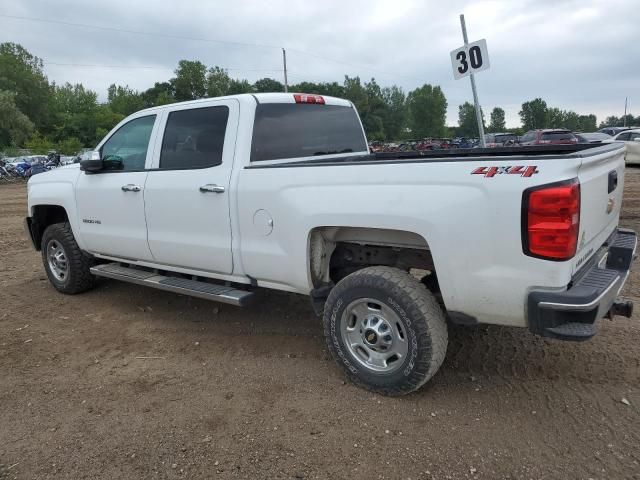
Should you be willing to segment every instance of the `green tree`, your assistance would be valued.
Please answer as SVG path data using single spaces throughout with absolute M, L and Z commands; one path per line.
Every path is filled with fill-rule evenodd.
M 19 146 L 30 136 L 34 129 L 34 125 L 30 120 L 17 106 L 15 102 L 16 93 L 0 90 L 0 147 Z
M 635 121 L 635 120 L 632 114 L 626 114 L 628 115 L 622 117 L 620 121 L 621 123 L 620 127 L 621 126 L 633 126 Z
M 49 131 L 50 125 L 50 87 L 47 79 L 43 72 L 43 64 L 41 59 L 34 56 L 21 46 L 13 43 L 1 43 L 0 48 L 0 90 L 14 92 L 14 102 L 18 109 L 32 121 L 38 129 Z
M 579 115 L 579 130 L 583 132 L 592 132 L 596 131 L 597 127 L 597 117 L 593 114 L 586 115 Z
M 555 107 L 547 108 L 545 121 L 540 125 L 535 128 L 564 128 L 565 118 L 565 112 Z
M 85 144 L 93 143 L 96 139 L 97 119 L 96 115 L 98 108 L 96 92 L 86 89 L 80 84 L 72 85 L 67 83 L 62 86 L 53 86 L 52 104 L 54 111 L 54 125 L 53 140 L 58 141 L 71 137 L 76 137 Z
M 621 126 L 621 119 L 620 119 L 616 116 L 608 116 L 604 121 L 600 123 L 599 128 Z
M 547 110 L 548 110 L 546 102 L 540 98 L 536 98 L 536 99 L 523 103 L 519 113 L 524 131 L 541 128 L 545 128 L 547 123 Z
M 229 86 L 229 90 L 228 95 L 231 95 L 247 93 L 252 93 L 253 89 L 252 85 L 245 79 L 241 80 L 236 79 L 232 79 Z
M 382 140 L 386 138 L 385 126 L 384 121 L 387 117 L 388 112 L 388 108 L 383 95 L 382 90 L 373 77 L 370 82 L 365 83 L 364 88 L 367 99 L 367 108 L 363 121 L 363 125 L 367 134 L 370 139 Z
M 56 150 L 60 153 L 67 155 L 73 155 L 80 151 L 83 147 L 82 143 L 77 137 L 71 137 L 58 142 Z
M 84 147 L 93 147 L 117 124 L 125 118 L 123 114 L 116 113 L 111 110 L 108 105 L 98 105 L 95 112 L 95 130 L 91 140 L 82 142 Z
M 218 97 L 228 95 L 230 90 L 231 79 L 225 69 L 216 66 L 208 69 L 206 80 L 206 91 L 208 97 Z
M 25 143 L 26 148 L 33 154 L 39 154 L 41 155 L 46 154 L 50 151 L 55 149 L 55 144 L 48 138 L 43 136 L 39 133 L 35 132 Z
M 117 86 L 113 83 L 108 89 L 108 103 L 112 111 L 127 116 L 146 107 L 145 102 L 141 94 L 133 90 L 127 86 Z
M 490 118 L 490 123 L 488 127 L 488 132 L 503 132 L 506 128 L 505 116 L 505 112 L 502 108 L 498 107 L 493 107 L 495 108 L 491 111 Z
M 406 122 L 406 97 L 402 89 L 394 85 L 391 87 L 386 87 L 382 89 L 382 96 L 386 106 L 383 119 L 383 123 L 386 140 L 397 140 L 402 138 L 404 129 Z
M 408 125 L 411 131 L 411 135 L 416 138 L 429 137 L 440 137 L 446 135 L 445 122 L 446 118 L 447 102 L 446 97 L 439 86 L 434 86 L 426 84 L 421 87 L 417 88 L 409 93 L 407 97 L 408 117 Z
M 178 101 L 192 100 L 206 97 L 207 91 L 207 83 L 206 78 L 207 72 L 207 68 L 202 62 L 198 61 L 180 60 L 177 68 L 175 71 L 175 77 L 169 81 L 173 88 L 175 99 Z
M 459 127 L 457 130 L 457 135 L 465 137 L 479 137 L 479 134 L 475 106 L 468 102 L 466 102 L 459 106 Z M 484 116 L 482 111 L 483 128 L 484 126 Z
M 345 87 L 336 82 L 326 83 L 317 83 L 305 81 L 291 86 L 288 91 L 295 92 L 333 96 L 341 98 L 346 98 L 345 91 Z
M 256 81 L 253 86 L 253 90 L 258 93 L 267 92 L 284 92 L 284 85 L 280 82 L 276 80 L 269 78 L 263 78 Z
M 570 111 L 563 111 L 563 120 L 564 120 L 562 128 L 568 129 L 572 131 L 580 131 L 580 116 L 576 112 Z
M 173 87 L 170 82 L 156 82 L 154 86 L 141 93 L 141 94 L 145 107 L 151 107 L 159 105 L 163 105 L 172 103 L 176 101 L 175 99 Z

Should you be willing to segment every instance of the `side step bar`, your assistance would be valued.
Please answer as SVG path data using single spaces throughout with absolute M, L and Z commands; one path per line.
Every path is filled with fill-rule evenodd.
M 241 306 L 247 304 L 254 294 L 251 292 L 224 285 L 215 284 L 206 282 L 177 277 L 164 276 L 151 271 L 123 266 L 118 263 L 96 265 L 90 269 L 91 273 L 96 276 L 114 279 L 180 294 Z

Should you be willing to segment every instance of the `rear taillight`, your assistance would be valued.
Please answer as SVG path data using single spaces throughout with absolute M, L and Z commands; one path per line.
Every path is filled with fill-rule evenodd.
M 537 142 L 540 144 L 550 144 L 551 142 L 551 140 L 544 140 L 542 139 Z
M 294 94 L 294 99 L 296 103 L 301 104 L 325 104 L 325 100 L 321 95 L 305 94 Z
M 550 260 L 563 261 L 572 258 L 576 253 L 579 229 L 580 205 L 580 185 L 576 179 L 569 181 L 532 188 L 525 191 L 523 196 L 522 227 L 523 250 L 526 255 Z

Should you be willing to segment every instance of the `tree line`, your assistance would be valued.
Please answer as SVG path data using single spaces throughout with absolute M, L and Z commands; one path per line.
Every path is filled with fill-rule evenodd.
M 143 108 L 196 99 L 244 93 L 284 92 L 284 84 L 272 78 L 263 78 L 252 83 L 245 79 L 232 78 L 225 69 L 217 66 L 209 67 L 199 61 L 181 60 L 170 79 L 156 83 L 145 91 L 136 91 L 125 85 L 111 85 L 108 89 L 106 102 L 100 104 L 97 93 L 79 83 L 59 85 L 49 81 L 44 73 L 42 60 L 16 43 L 1 43 L 0 48 L 0 151 L 25 147 L 35 153 L 42 153 L 54 149 L 66 154 L 72 154 L 84 147 L 93 147 L 115 125 L 128 115 Z M 369 140 L 398 140 L 410 138 L 467 136 L 478 137 L 474 105 L 467 102 L 459 106 L 459 127 L 446 127 L 447 100 L 440 86 L 425 84 L 407 93 L 397 86 L 382 87 L 375 80 L 361 81 L 360 77 L 345 76 L 343 82 L 302 82 L 290 86 L 288 90 L 346 98 L 353 102 L 358 111 Z M 550 107 L 540 97 L 522 104 L 520 115 L 523 126 L 517 132 L 533 128 L 562 127 L 585 131 L 596 130 L 596 117 Z M 487 131 L 506 131 L 504 110 L 496 106 L 491 112 Z M 609 125 L 623 123 L 623 119 L 609 117 L 603 122 Z M 629 116 L 628 124 L 640 124 L 640 117 Z

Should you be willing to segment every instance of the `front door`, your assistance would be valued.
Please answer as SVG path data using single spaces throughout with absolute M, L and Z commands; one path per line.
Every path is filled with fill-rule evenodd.
M 134 260 L 153 260 L 147 241 L 144 205 L 144 192 L 147 175 L 145 167 L 151 159 L 150 141 L 153 137 L 156 116 L 147 114 L 130 120 L 121 126 L 104 142 L 99 150 L 106 169 L 96 173 L 81 172 L 76 188 L 76 200 L 81 237 L 86 247 L 90 252 Z
M 216 273 L 229 274 L 233 269 L 231 242 L 230 203 L 230 178 L 233 165 L 240 102 L 236 100 L 213 100 L 195 105 L 179 105 L 168 109 L 163 120 L 165 126 L 159 148 L 154 156 L 153 167 L 148 174 L 145 190 L 145 205 L 149 247 L 156 262 L 160 264 Z

